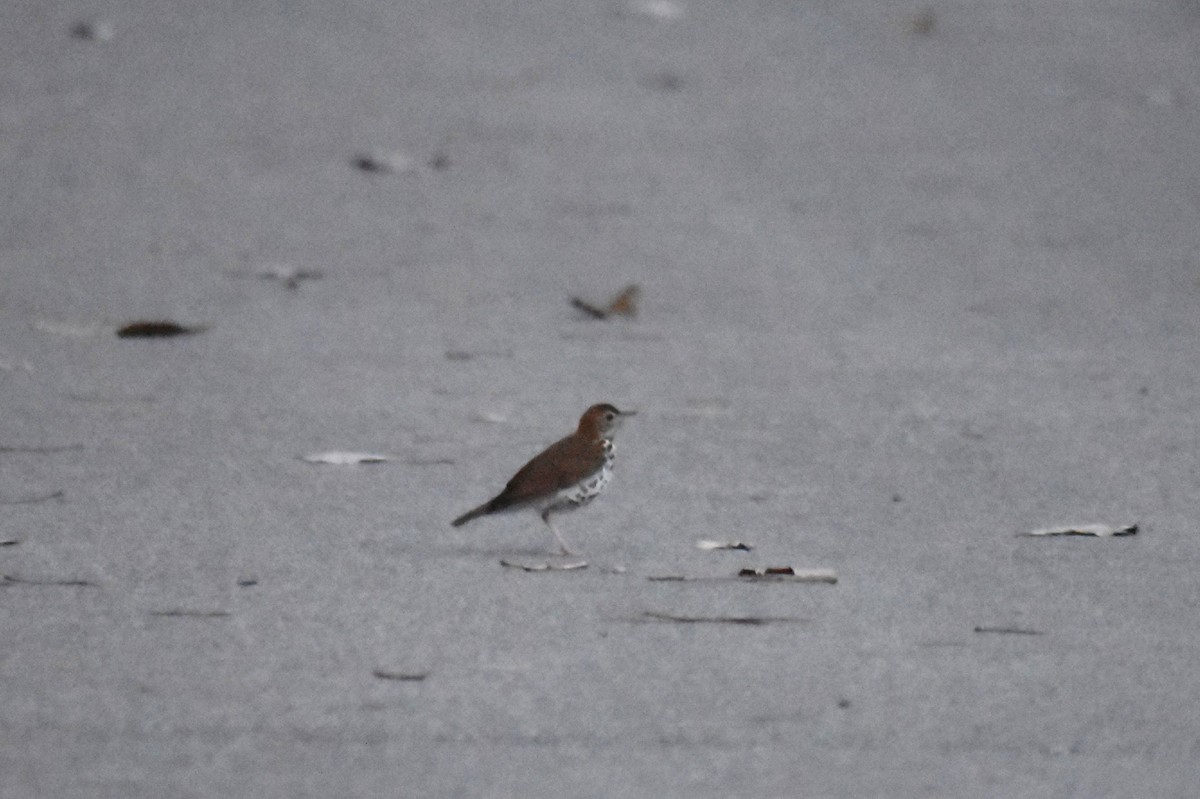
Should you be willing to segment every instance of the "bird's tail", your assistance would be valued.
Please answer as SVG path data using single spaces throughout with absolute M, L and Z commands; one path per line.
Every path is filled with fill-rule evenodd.
M 474 519 L 492 512 L 494 501 L 490 500 L 489 501 L 469 511 L 457 518 L 452 523 L 452 527 L 459 527 Z

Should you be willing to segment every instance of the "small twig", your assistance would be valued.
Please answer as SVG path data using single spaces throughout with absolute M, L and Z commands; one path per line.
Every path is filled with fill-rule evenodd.
M 724 616 L 685 616 L 652 611 L 644 611 L 638 621 L 658 621 L 678 623 L 706 623 L 752 625 L 761 625 L 769 623 L 801 623 L 808 620 L 797 617 Z
M 13 575 L 0 575 L 0 585 L 56 586 L 79 587 L 99 587 L 97 583 L 82 579 L 26 578 Z
M 62 499 L 66 493 L 62 490 L 58 490 L 49 494 L 40 496 L 8 500 L 0 500 L 0 505 L 7 505 L 30 504 L 38 503 L 48 501 L 54 499 Z
M 608 317 L 609 313 L 605 310 L 599 308 L 577 297 L 572 297 L 570 300 L 572 306 L 584 312 L 593 318 L 598 319 L 604 319 Z
M 168 610 L 162 610 L 150 611 L 150 615 L 161 617 L 180 617 L 213 618 L 227 617 L 231 615 L 229 611 L 215 610 L 200 610 L 178 609 L 170 609 Z
M 374 677 L 384 680 L 417 682 L 425 680 L 429 676 L 429 672 L 417 673 L 413 673 L 397 672 L 380 669 L 375 669 L 372 673 Z
M 1015 634 L 1016 635 L 1043 635 L 1044 633 L 1038 630 L 1010 627 L 999 627 L 977 626 L 973 628 L 975 633 Z
M 0 445 L 0 453 L 53 453 L 79 450 L 83 449 L 83 444 L 71 444 L 69 445 L 29 446 L 19 445 Z

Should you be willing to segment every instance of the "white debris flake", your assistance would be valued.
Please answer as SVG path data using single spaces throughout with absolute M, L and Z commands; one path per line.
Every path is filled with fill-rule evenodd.
M 302 456 L 302 460 L 309 463 L 335 465 L 354 465 L 368 463 L 382 463 L 392 460 L 389 456 L 378 454 L 357 452 L 335 451 L 331 451 Z

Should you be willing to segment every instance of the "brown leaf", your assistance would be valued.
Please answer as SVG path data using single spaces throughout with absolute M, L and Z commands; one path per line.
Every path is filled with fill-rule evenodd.
M 640 295 L 640 287 L 636 284 L 631 284 L 623 289 L 604 307 L 598 307 L 578 297 L 571 298 L 571 304 L 593 318 L 604 319 L 614 315 L 633 317 L 637 316 L 637 306 Z
M 153 338 L 172 337 L 197 333 L 202 331 L 204 327 L 194 327 L 184 326 L 170 320 L 154 320 L 150 321 L 136 321 L 128 323 L 118 329 L 116 333 L 119 338 Z

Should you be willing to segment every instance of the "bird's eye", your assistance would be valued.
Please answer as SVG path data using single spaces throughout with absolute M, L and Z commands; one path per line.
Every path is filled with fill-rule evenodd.
M 612 412 L 606 412 L 605 417 L 606 421 L 610 421 L 610 422 L 614 420 L 615 416 Z

